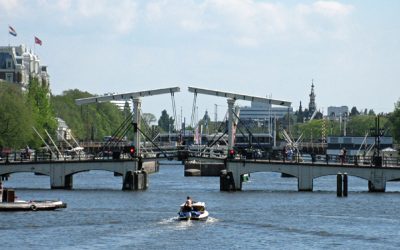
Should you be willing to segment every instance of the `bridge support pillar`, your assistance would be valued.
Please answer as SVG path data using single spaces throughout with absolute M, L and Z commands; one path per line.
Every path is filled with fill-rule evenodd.
M 368 182 L 368 188 L 369 192 L 385 192 L 386 186 L 386 181 L 385 176 L 383 171 L 379 169 L 377 169 L 371 173 L 371 176 Z
M 369 192 L 385 192 L 386 186 L 386 182 L 382 179 L 384 178 L 377 179 L 377 178 L 373 180 L 375 181 L 368 181 L 368 188 Z
M 227 161 L 227 170 L 223 170 L 221 171 L 220 180 L 220 190 L 223 191 L 241 191 L 242 189 L 242 181 L 240 169 L 240 166 L 236 164 L 231 164 Z
M 298 168 L 299 173 L 298 178 L 298 191 L 313 191 L 313 184 L 312 167 L 310 166 L 303 166 Z
M 126 172 L 126 173 L 123 180 L 123 185 L 122 190 L 143 190 L 147 189 L 148 185 L 148 176 L 146 171 L 142 170 L 138 171 L 130 171 Z
M 69 190 L 73 188 L 73 176 L 71 175 L 65 175 L 61 176 L 57 176 L 57 178 L 51 178 L 51 189 L 67 189 Z
M 220 191 L 235 191 L 235 180 L 234 180 L 232 172 L 224 170 L 222 170 L 220 176 Z
M 51 189 L 72 189 L 73 185 L 73 175 L 69 175 L 65 174 L 65 165 L 63 164 L 52 164 L 50 168 L 50 175 Z

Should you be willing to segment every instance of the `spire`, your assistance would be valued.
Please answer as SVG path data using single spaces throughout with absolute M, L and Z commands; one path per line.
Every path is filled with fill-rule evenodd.
M 313 80 L 312 78 L 311 92 L 309 96 L 310 97 L 309 108 L 309 114 L 312 115 L 316 109 L 316 108 L 315 98 L 316 96 L 314 92 L 314 87 Z

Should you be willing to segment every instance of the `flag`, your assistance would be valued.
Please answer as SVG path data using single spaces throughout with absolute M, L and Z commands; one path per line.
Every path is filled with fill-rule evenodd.
M 199 144 L 199 130 L 198 125 L 195 129 L 194 139 L 194 143 L 197 144 Z
M 9 26 L 9 34 L 14 35 L 12 36 L 17 36 L 17 34 L 13 27 Z
M 38 38 L 35 36 L 34 39 L 35 39 L 35 43 L 41 46 L 42 45 L 42 41 Z

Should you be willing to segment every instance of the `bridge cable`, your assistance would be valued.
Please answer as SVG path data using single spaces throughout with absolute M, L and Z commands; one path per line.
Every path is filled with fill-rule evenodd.
M 227 126 L 221 136 L 220 135 L 216 141 L 215 139 L 217 135 L 217 133 L 215 134 L 214 135 L 210 142 L 206 143 L 208 144 L 206 145 L 200 150 L 202 154 L 205 150 L 209 147 L 211 147 L 215 145 L 223 136 L 227 134 L 228 131 Z M 221 131 L 220 130 L 223 125 L 226 125 L 226 122 L 221 122 L 219 128 L 218 127 L 217 131 Z
M 138 131 L 149 141 L 160 151 L 162 152 L 165 157 L 165 158 L 169 158 L 164 150 L 162 149 L 150 138 L 138 127 L 137 126 Z
M 265 148 L 261 146 L 261 145 L 258 138 L 253 136 L 253 134 L 247 127 L 235 112 L 232 113 L 237 117 L 238 121 L 242 124 L 251 137 L 255 139 L 257 144 L 259 148 L 260 149 L 265 150 Z
M 170 89 L 171 95 L 171 99 L 172 103 L 173 113 L 175 124 L 175 129 L 179 128 L 178 127 L 178 124 L 176 112 L 176 105 L 174 96 L 174 92 L 171 90 Z
M 131 112 L 130 114 L 117 129 L 112 135 L 110 139 L 102 146 L 100 153 L 100 155 L 103 154 L 104 150 L 108 148 L 109 149 L 114 146 L 121 142 L 123 136 L 125 136 L 129 129 L 129 126 L 132 119 L 133 115 Z M 117 140 L 114 140 L 114 138 L 117 138 Z M 121 130 L 122 132 L 122 136 L 121 135 Z
M 195 89 L 194 96 L 192 109 L 191 118 L 191 122 L 190 124 L 193 129 L 194 127 L 194 123 L 196 108 L 197 93 Z

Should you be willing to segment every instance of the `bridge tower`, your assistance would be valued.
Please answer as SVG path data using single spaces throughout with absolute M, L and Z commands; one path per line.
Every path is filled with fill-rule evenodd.
M 199 93 L 201 94 L 217 96 L 222 97 L 227 99 L 228 107 L 228 144 L 227 155 L 229 155 L 230 150 L 234 150 L 234 132 L 235 120 L 237 120 L 237 115 L 234 109 L 234 105 L 236 100 L 254 101 L 259 102 L 283 106 L 290 107 L 291 103 L 287 101 L 275 100 L 262 97 L 252 96 L 241 94 L 226 92 L 215 90 L 205 89 L 193 87 L 189 87 L 188 90 L 196 95 Z M 230 161 L 227 156 L 226 167 L 227 172 L 222 174 L 220 181 L 220 187 L 221 191 L 241 190 L 241 184 L 242 182 L 240 173 L 237 167 L 233 165 L 231 166 Z
M 139 155 L 141 151 L 140 135 L 141 107 L 141 98 L 144 97 L 170 93 L 173 98 L 175 92 L 179 92 L 181 88 L 177 87 L 173 87 L 171 88 L 167 88 L 135 92 L 119 94 L 108 95 L 77 99 L 76 102 L 77 105 L 82 105 L 86 104 L 104 102 L 122 100 L 133 100 L 133 112 L 134 138 L 134 145 Z M 147 180 L 147 175 L 141 168 L 142 161 L 140 156 L 139 160 L 135 159 L 130 166 L 125 169 L 123 176 L 123 185 L 122 189 L 127 190 L 146 189 L 148 181 Z M 174 105 L 174 99 L 173 101 L 173 107 Z

